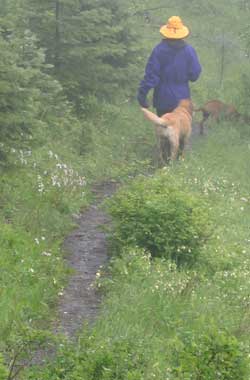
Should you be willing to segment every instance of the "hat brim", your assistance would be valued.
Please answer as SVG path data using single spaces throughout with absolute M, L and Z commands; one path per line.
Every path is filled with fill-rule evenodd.
M 166 27 L 168 26 L 165 25 L 160 28 L 160 32 L 163 37 L 171 39 L 181 39 L 187 37 L 190 33 L 188 28 L 184 26 L 180 29 L 171 29 Z

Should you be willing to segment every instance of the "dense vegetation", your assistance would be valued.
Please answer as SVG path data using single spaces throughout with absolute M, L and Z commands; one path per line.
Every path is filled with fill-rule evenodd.
M 170 15 L 179 14 L 192 29 L 190 41 L 197 49 L 203 68 L 202 78 L 192 88 L 195 103 L 199 104 L 208 99 L 215 98 L 234 103 L 242 114 L 249 114 L 250 67 L 249 62 L 250 9 L 247 1 L 219 0 L 184 1 L 138 0 L 0 0 L 0 172 L 0 380 L 15 379 L 85 380 L 210 379 L 246 379 L 250 378 L 249 289 L 250 268 L 249 233 L 249 125 L 222 123 L 211 128 L 207 137 L 196 141 L 186 160 L 153 174 L 154 133 L 143 120 L 134 101 L 137 85 L 143 74 L 145 61 L 151 49 L 159 40 L 158 28 Z M 66 283 L 68 271 L 63 262 L 62 241 L 72 227 L 72 215 L 91 201 L 91 183 L 113 178 L 127 184 L 106 207 L 113 217 L 115 232 L 111 241 L 112 260 L 95 284 L 106 296 L 99 320 L 92 329 L 85 328 L 76 346 L 51 334 L 47 324 L 54 318 L 54 306 Z M 33 353 L 41 346 L 50 343 L 58 348 L 58 356 L 41 368 L 31 364 Z

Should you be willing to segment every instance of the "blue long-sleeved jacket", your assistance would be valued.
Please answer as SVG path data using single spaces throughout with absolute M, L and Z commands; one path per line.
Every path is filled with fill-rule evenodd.
M 150 89 L 154 88 L 153 105 L 157 110 L 174 109 L 178 104 L 179 100 L 183 99 L 190 98 L 190 94 L 189 81 L 196 81 L 201 73 L 201 67 L 196 53 L 193 47 L 187 44 L 183 40 L 179 40 L 172 43 L 166 39 L 161 41 L 154 49 L 149 59 L 146 67 L 144 79 L 141 81 L 138 92 L 138 99 L 141 105 L 146 104 L 146 98 Z

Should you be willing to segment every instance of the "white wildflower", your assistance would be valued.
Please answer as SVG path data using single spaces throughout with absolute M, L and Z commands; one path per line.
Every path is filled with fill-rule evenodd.
M 41 253 L 43 256 L 50 257 L 52 254 L 49 252 L 44 251 L 44 252 Z

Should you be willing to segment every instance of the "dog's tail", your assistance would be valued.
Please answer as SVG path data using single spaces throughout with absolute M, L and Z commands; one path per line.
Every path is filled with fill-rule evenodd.
M 144 115 L 146 119 L 150 120 L 152 122 L 157 125 L 162 126 L 167 126 L 167 121 L 162 118 L 157 116 L 157 115 L 150 111 L 146 108 L 141 108 Z

